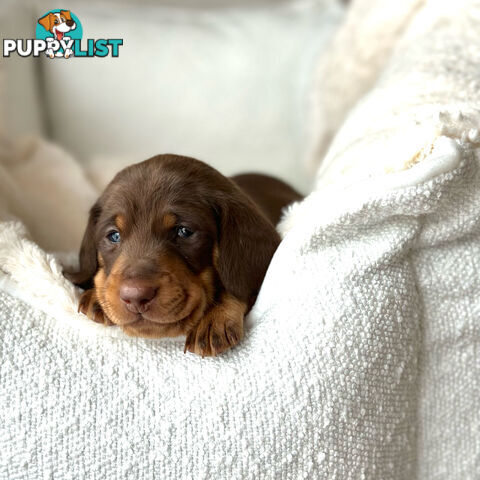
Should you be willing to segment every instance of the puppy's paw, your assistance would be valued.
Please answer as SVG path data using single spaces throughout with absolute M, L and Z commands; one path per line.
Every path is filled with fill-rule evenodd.
M 215 356 L 223 352 L 237 344 L 243 337 L 243 330 L 244 316 L 246 308 L 244 303 L 240 302 L 232 297 L 228 296 L 223 302 L 209 310 L 196 326 L 187 335 L 184 352 L 188 351 L 203 356 Z
M 82 313 L 95 322 L 109 326 L 114 325 L 107 316 L 106 316 L 96 298 L 95 289 L 86 290 L 81 296 L 79 304 L 78 311 Z

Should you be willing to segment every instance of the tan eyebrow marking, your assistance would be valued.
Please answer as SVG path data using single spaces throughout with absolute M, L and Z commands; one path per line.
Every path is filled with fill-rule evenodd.
M 126 226 L 126 219 L 124 215 L 123 215 L 120 214 L 115 217 L 115 223 L 117 227 L 121 232 L 125 230 Z
M 163 216 L 162 223 L 163 225 L 167 230 L 175 225 L 177 220 L 175 215 L 171 213 L 167 213 Z

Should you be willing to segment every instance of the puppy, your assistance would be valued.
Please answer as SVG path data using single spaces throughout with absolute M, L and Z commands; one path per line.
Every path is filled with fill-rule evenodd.
M 120 326 L 127 335 L 153 338 L 186 335 L 185 349 L 203 356 L 216 355 L 237 344 L 243 336 L 244 317 L 254 304 L 269 263 L 280 241 L 274 226 L 279 220 L 283 206 L 302 198 L 299 194 L 281 181 L 268 176 L 249 174 L 228 179 L 211 167 L 195 159 L 173 155 L 161 155 L 131 166 L 118 173 L 92 208 L 80 251 L 80 270 L 65 273 L 66 277 L 85 290 L 81 297 L 79 310 L 96 322 Z
M 61 41 L 65 34 L 76 28 L 76 23 L 71 17 L 70 11 L 66 10 L 62 10 L 58 13 L 48 13 L 37 22 L 53 35 L 53 38 L 48 38 L 47 41 L 58 40 L 56 41 Z M 63 56 L 68 59 L 72 55 L 73 51 L 67 48 L 63 55 L 60 51 L 55 54 L 52 48 L 47 48 L 46 53 L 50 58 L 54 58 L 54 56 Z

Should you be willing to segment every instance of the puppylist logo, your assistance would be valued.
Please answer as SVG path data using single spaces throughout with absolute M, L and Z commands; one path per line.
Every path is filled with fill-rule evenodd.
M 37 57 L 44 54 L 50 58 L 62 58 L 67 59 L 73 56 L 86 58 L 97 57 L 119 57 L 119 49 L 123 44 L 123 39 L 88 39 L 82 45 L 83 28 L 77 16 L 69 10 L 58 9 L 50 11 L 38 19 L 35 39 L 3 39 L 3 56 L 8 57 L 15 52 L 22 57 Z

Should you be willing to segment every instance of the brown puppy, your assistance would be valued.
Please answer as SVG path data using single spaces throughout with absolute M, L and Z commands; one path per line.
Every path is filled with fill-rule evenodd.
M 129 335 L 155 338 L 186 334 L 185 349 L 203 356 L 216 355 L 234 345 L 242 338 L 244 317 L 254 303 L 268 266 L 280 240 L 274 226 L 279 219 L 282 207 L 302 197 L 282 181 L 261 175 L 243 175 L 229 179 L 207 165 L 195 159 L 173 155 L 161 155 L 131 166 L 118 173 L 92 208 L 80 252 L 80 271 L 64 273 L 73 283 L 85 289 L 78 309 L 96 322 L 119 326 Z

